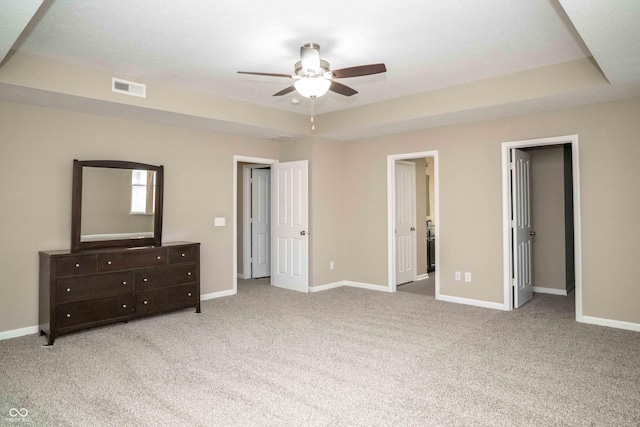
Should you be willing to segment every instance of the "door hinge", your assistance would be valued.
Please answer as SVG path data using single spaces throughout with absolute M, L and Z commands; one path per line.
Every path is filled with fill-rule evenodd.
M 515 288 L 516 286 L 516 279 L 514 278 L 512 278 L 512 287 Z
M 514 228 L 516 227 L 516 222 L 515 220 L 511 220 L 511 227 Z
M 515 168 L 515 162 L 511 161 L 510 164 L 510 170 L 514 170 Z
M 250 224 L 254 223 L 253 222 L 253 218 L 250 218 L 249 221 Z

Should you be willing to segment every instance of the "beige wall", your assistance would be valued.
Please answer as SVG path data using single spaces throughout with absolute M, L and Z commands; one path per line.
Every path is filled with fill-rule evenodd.
M 231 289 L 233 190 L 233 154 L 266 158 L 279 158 L 279 143 L 223 134 L 16 104 L 0 102 L 0 218 L 0 332 L 38 324 L 38 251 L 70 248 L 72 159 L 88 160 L 103 159 L 128 160 L 165 166 L 163 242 L 186 240 L 201 242 L 202 276 L 202 294 Z M 227 226 L 213 227 L 214 217 L 226 217 Z
M 347 220 L 345 250 L 349 257 L 345 279 L 387 286 L 386 155 L 435 150 L 439 152 L 440 217 L 439 256 L 441 292 L 448 295 L 499 303 L 503 303 L 503 283 L 501 165 L 501 143 L 505 142 L 572 134 L 579 134 L 582 223 L 583 305 L 584 315 L 636 323 L 640 323 L 640 312 L 636 302 L 640 300 L 640 287 L 632 267 L 640 255 L 640 248 L 637 244 L 639 232 L 636 219 L 640 214 L 640 198 L 634 196 L 640 183 L 640 170 L 634 163 L 640 154 L 638 139 L 640 132 L 640 98 L 495 120 L 436 128 L 402 134 L 345 142 L 344 149 L 347 164 L 357 164 L 357 168 L 346 168 L 345 180 Z M 454 280 L 454 271 L 472 271 L 472 284 Z
M 532 263 L 533 283 L 535 287 L 540 287 L 561 290 L 566 290 L 565 230 L 564 205 L 564 151 L 562 145 L 542 148 L 527 149 L 531 157 L 531 209 L 532 229 L 537 233 L 533 238 Z
M 636 196 L 640 173 L 634 162 L 639 157 L 640 98 L 496 120 L 429 129 L 410 133 L 346 142 L 331 141 L 315 137 L 281 143 L 204 131 L 0 102 L 0 199 L 0 289 L 0 332 L 37 324 L 38 250 L 69 248 L 72 158 L 128 160 L 165 165 L 165 190 L 164 241 L 189 240 L 202 242 L 202 293 L 231 290 L 233 187 L 233 155 L 293 160 L 310 159 L 311 283 L 312 287 L 344 280 L 387 286 L 387 155 L 434 150 L 439 151 L 441 293 L 497 303 L 503 302 L 502 259 L 501 142 L 571 134 L 579 134 L 581 191 L 584 315 L 640 323 L 640 290 L 632 267 L 639 257 L 637 218 L 640 214 L 640 199 Z M 474 275 L 472 284 L 453 281 L 453 271 L 470 271 Z M 227 217 L 227 227 L 213 227 L 213 217 Z M 336 269 L 328 269 L 333 259 Z
M 426 163 L 425 172 L 425 176 L 429 178 L 428 197 L 429 197 L 428 204 L 429 209 L 426 214 L 426 220 L 431 220 L 435 226 L 435 180 L 434 159 L 433 157 L 429 157 L 425 159 Z

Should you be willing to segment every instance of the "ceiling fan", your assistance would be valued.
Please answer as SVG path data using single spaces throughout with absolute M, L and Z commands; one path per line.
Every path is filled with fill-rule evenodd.
M 300 49 L 300 60 L 294 66 L 294 75 L 270 73 L 238 71 L 238 73 L 243 74 L 290 78 L 296 80 L 294 84 L 274 94 L 273 96 L 281 96 L 297 90 L 302 96 L 313 99 L 322 96 L 329 90 L 345 96 L 351 96 L 357 94 L 355 90 L 332 79 L 337 79 L 370 75 L 387 72 L 384 63 L 366 65 L 344 68 L 332 71 L 328 62 L 320 59 L 319 51 L 320 47 L 317 43 L 306 43 Z

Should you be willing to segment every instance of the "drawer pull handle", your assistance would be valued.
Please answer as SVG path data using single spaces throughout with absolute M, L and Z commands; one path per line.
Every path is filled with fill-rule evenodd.
M 143 282 L 147 282 L 148 281 L 147 278 L 143 278 Z
M 79 268 L 80 266 L 79 262 L 78 264 L 77 262 L 75 265 L 76 268 Z
M 70 318 L 71 316 L 70 312 L 69 314 L 68 312 L 66 315 L 67 318 Z
M 181 257 L 185 257 L 185 253 L 183 253 L 182 252 Z
M 191 276 L 191 272 L 186 273 L 189 275 L 187 276 Z
M 146 300 L 142 303 L 145 305 L 149 304 L 148 303 L 148 301 Z
M 123 281 L 122 284 L 125 285 L 128 283 L 125 281 Z
M 110 265 L 113 263 L 111 261 L 107 261 L 107 264 Z
M 192 294 L 189 292 L 188 295 L 190 298 Z
M 162 258 L 159 256 L 157 256 L 157 259 L 159 260 Z
M 66 292 L 70 292 L 71 290 L 71 288 L 67 288 L 66 291 Z
M 123 304 L 122 307 L 125 308 L 128 306 L 125 304 Z

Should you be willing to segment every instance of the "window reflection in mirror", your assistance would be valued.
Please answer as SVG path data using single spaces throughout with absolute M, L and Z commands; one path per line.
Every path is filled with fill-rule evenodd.
M 82 171 L 83 176 L 82 217 L 80 242 L 87 242 L 101 240 L 132 239 L 154 237 L 155 171 L 107 168 L 99 167 L 84 167 Z

